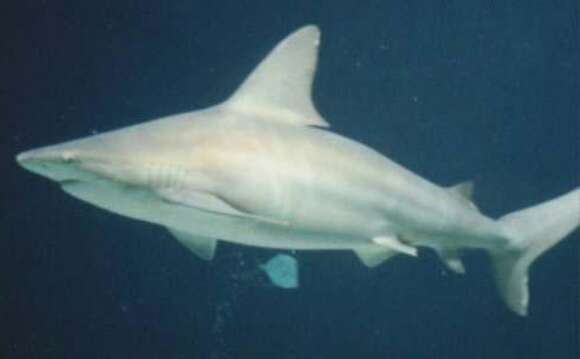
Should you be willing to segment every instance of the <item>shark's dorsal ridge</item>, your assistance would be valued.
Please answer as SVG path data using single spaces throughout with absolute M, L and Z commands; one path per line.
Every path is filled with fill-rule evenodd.
M 311 99 L 312 85 L 317 62 L 318 47 L 320 40 L 320 31 L 316 26 L 310 25 L 301 28 L 280 42 L 253 71 L 225 104 L 228 107 L 234 110 L 253 114 L 258 118 L 298 125 L 310 125 L 322 127 L 329 127 L 328 123 L 321 117 L 315 108 Z

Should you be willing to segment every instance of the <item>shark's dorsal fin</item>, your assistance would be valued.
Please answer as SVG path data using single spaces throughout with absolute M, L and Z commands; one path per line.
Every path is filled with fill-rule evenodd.
M 328 123 L 319 115 L 312 102 L 311 96 L 312 86 L 317 60 L 317 53 L 320 36 L 319 28 L 311 24 L 298 30 L 280 42 L 254 70 L 224 105 L 236 111 L 240 111 L 252 114 L 258 118 L 298 125 L 310 125 L 324 127 L 329 127 Z

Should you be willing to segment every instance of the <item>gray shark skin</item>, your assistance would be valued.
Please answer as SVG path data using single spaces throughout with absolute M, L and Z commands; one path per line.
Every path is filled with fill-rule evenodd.
M 420 177 L 368 147 L 321 128 L 329 126 L 316 110 L 310 97 L 317 58 L 320 31 L 314 26 L 306 26 L 293 33 L 275 47 L 228 100 L 211 108 L 167 117 L 117 130 L 25 152 L 17 156 L 18 163 L 25 169 L 53 180 L 67 193 L 103 209 L 131 218 L 165 226 L 182 243 L 200 257 L 210 261 L 220 240 L 261 247 L 306 250 L 351 250 L 369 267 L 378 265 L 399 254 L 415 256 L 419 246 L 435 249 L 449 269 L 459 273 L 465 272 L 459 253 L 465 249 L 484 249 L 490 254 L 500 295 L 513 312 L 525 315 L 529 306 L 528 270 L 533 261 L 580 225 L 580 188 L 541 204 L 509 214 L 496 220 L 483 215 L 470 200 L 471 184 L 465 183 L 449 188 L 440 187 Z

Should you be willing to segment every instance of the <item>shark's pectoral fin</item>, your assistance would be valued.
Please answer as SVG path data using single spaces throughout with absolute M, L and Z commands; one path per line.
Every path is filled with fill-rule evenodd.
M 390 249 L 396 252 L 402 253 L 411 256 L 417 256 L 418 252 L 416 248 L 402 242 L 394 235 L 382 235 L 384 236 L 379 236 L 372 239 L 373 242 L 379 245 Z
M 448 269 L 458 274 L 465 274 L 465 268 L 462 262 L 459 253 L 455 250 L 437 248 L 436 251 L 441 259 Z
M 320 33 L 316 26 L 307 26 L 298 30 L 279 43 L 247 78 L 234 94 L 224 105 L 234 110 L 252 114 L 254 118 L 276 121 L 282 121 L 289 124 L 306 126 L 311 125 L 323 127 L 329 127 L 328 123 L 320 116 L 313 104 L 311 97 L 312 83 L 316 67 Z
M 186 190 L 164 189 L 162 190 L 158 190 L 157 193 L 164 201 L 174 204 L 192 208 L 203 211 L 217 214 L 244 218 L 260 222 L 267 222 L 282 225 L 286 225 L 286 223 L 278 220 L 265 217 L 246 212 L 233 206 L 225 200 L 208 192 Z
M 178 241 L 188 249 L 199 257 L 205 260 L 212 260 L 214 256 L 217 245 L 217 240 L 210 238 L 194 235 L 175 229 L 171 228 L 167 228 L 169 232 L 173 234 Z
M 388 248 L 380 246 L 372 246 L 353 250 L 360 260 L 368 267 L 374 267 L 379 265 L 388 260 L 394 256 L 398 254 L 398 252 Z

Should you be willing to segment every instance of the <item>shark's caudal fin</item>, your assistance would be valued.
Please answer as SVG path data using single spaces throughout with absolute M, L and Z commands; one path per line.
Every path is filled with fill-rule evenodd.
M 559 197 L 525 209 L 513 212 L 499 219 L 499 222 L 510 241 L 513 250 L 507 251 L 492 251 L 491 254 L 495 271 L 496 281 L 501 297 L 511 309 L 520 315 L 526 315 L 529 300 L 528 277 L 528 270 L 535 259 L 558 243 L 580 225 L 580 187 Z

